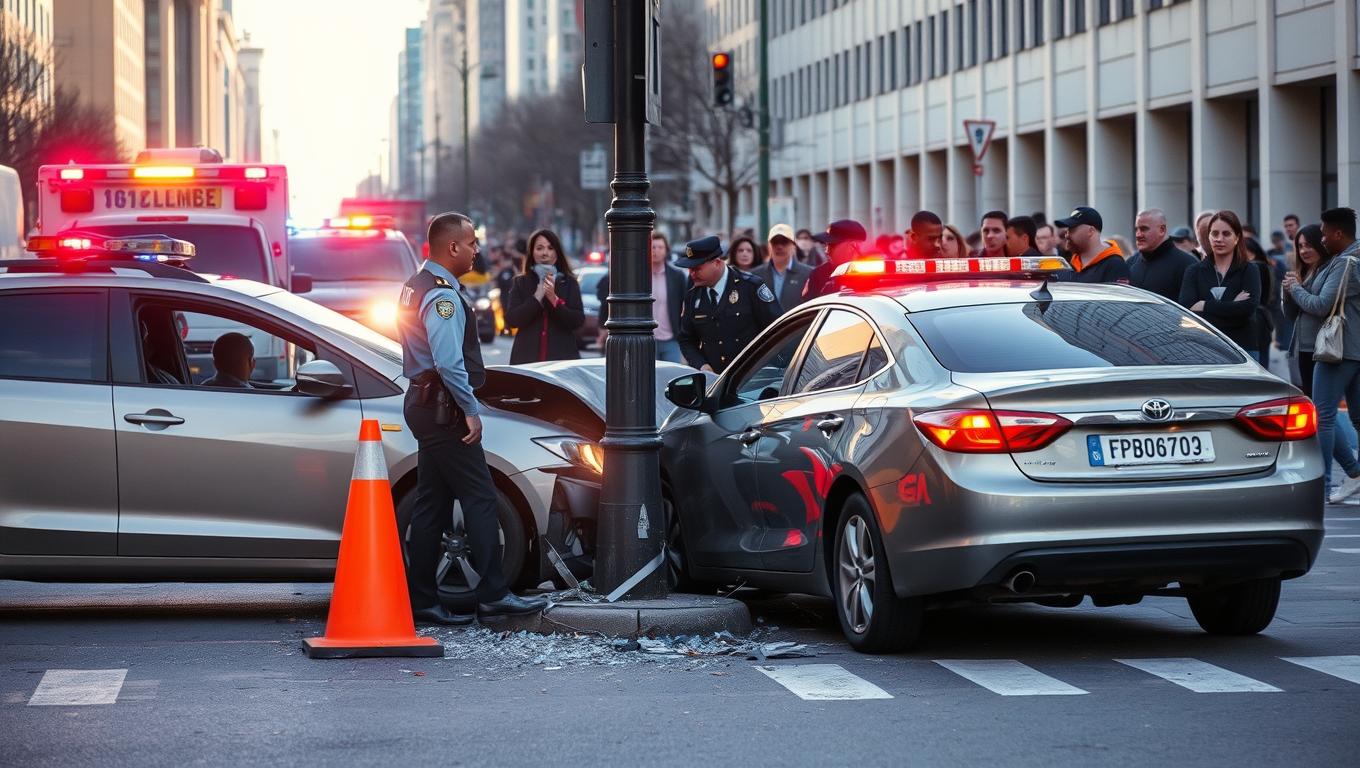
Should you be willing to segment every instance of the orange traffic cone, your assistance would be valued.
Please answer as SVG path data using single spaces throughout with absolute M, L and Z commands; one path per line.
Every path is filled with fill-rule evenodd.
M 443 645 L 435 638 L 416 636 L 378 421 L 364 420 L 362 424 L 351 483 L 325 637 L 304 639 L 303 644 L 309 658 L 343 658 L 373 656 L 443 657 Z

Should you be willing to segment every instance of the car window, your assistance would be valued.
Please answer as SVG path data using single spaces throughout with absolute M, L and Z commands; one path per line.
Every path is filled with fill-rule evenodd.
M 269 283 L 266 255 L 260 234 L 255 229 L 246 226 L 187 224 L 158 222 L 153 225 L 101 225 L 81 228 L 111 236 L 146 235 L 150 227 L 157 234 L 193 242 L 197 253 L 188 265 L 194 272 L 226 276 Z
M 871 339 L 868 351 L 861 366 L 858 379 L 864 379 L 869 377 L 881 370 L 888 364 L 888 357 L 876 334 Z
M 812 392 L 848 386 L 859 380 L 859 373 L 869 342 L 874 336 L 871 326 L 857 314 L 843 310 L 833 310 L 828 315 L 810 346 L 793 388 L 793 394 Z
M 314 342 L 288 336 L 262 323 L 244 321 L 233 315 L 213 313 L 195 305 L 156 302 L 140 305 L 137 316 L 142 354 L 143 382 L 152 385 L 234 389 L 268 392 L 290 391 L 294 386 L 297 368 L 318 357 Z
M 104 382 L 108 380 L 107 345 L 107 295 L 103 292 L 66 292 L 0 293 L 0 377 L 52 379 L 81 382 Z
M 309 274 L 315 282 L 364 281 L 405 282 L 416 270 L 417 264 L 404 240 L 376 237 L 346 236 L 324 237 L 307 236 L 289 240 L 289 258 L 296 273 Z
M 976 373 L 1142 366 L 1178 366 L 1236 364 L 1246 361 L 1242 353 L 1179 307 L 1157 302 L 1083 301 L 1057 301 L 960 307 L 913 313 L 908 317 L 939 362 L 950 371 Z
M 730 407 L 778 397 L 786 374 L 816 314 L 809 311 L 787 322 L 780 332 L 767 338 L 760 347 L 747 356 L 726 390 L 723 407 Z

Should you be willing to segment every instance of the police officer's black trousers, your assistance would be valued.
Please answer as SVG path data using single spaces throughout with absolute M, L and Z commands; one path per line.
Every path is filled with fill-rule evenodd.
M 508 590 L 501 563 L 496 494 L 481 444 L 463 444 L 467 429 L 462 416 L 455 412 L 455 422 L 445 428 L 435 424 L 433 406 L 415 405 L 409 396 L 405 406 L 405 418 L 419 444 L 417 496 L 411 521 L 408 547 L 409 561 L 408 579 L 413 609 L 432 607 L 439 601 L 435 579 L 442 547 L 442 534 L 451 526 L 454 501 L 460 502 L 472 562 L 481 578 L 475 593 L 480 602 L 490 602 L 504 597 Z

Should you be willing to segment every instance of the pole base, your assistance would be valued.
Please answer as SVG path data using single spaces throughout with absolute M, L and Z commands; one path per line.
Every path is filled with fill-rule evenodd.
M 332 659 L 374 657 L 419 657 L 442 658 L 444 654 L 444 646 L 436 638 L 415 637 L 406 640 L 390 642 L 357 642 L 335 641 L 324 638 L 308 638 L 303 640 L 303 647 L 308 657 L 315 659 Z

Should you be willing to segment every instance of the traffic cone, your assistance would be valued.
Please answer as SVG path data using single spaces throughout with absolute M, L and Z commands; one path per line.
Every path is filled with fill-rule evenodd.
M 349 494 L 325 636 L 302 641 L 309 658 L 392 657 L 442 657 L 445 651 L 438 639 L 416 635 L 378 421 L 363 420 Z

